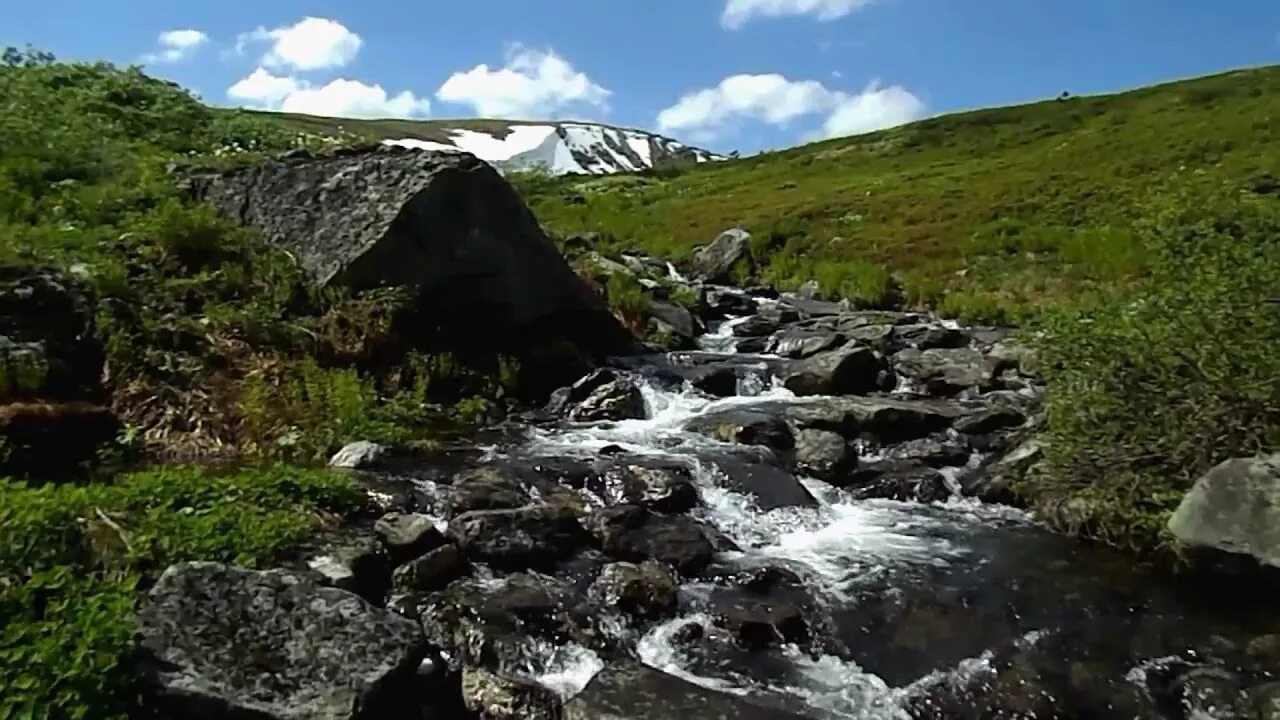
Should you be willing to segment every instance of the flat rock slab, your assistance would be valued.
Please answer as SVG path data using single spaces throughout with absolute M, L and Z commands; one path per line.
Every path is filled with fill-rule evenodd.
M 189 562 L 169 567 L 139 605 L 136 621 L 151 693 L 150 704 L 165 717 L 235 717 L 289 720 L 345 720 L 349 718 L 389 717 L 385 712 L 412 704 L 408 693 L 414 672 L 427 651 L 425 635 L 415 622 L 373 605 L 347 591 L 318 585 L 299 574 L 283 570 L 255 571 L 209 562 Z
M 629 664 L 609 667 L 597 674 L 584 690 L 564 707 L 562 720 L 807 720 L 805 716 L 752 704 L 741 698 L 703 688 L 676 677 L 639 664 Z

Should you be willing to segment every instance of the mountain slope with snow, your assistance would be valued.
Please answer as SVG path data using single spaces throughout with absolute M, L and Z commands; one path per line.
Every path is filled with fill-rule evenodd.
M 587 122 L 530 122 L 480 119 L 416 121 L 398 120 L 355 120 L 272 113 L 281 121 L 302 130 L 332 134 L 353 134 L 386 143 L 423 149 L 468 152 L 504 170 L 540 169 L 553 174 L 605 174 L 637 171 L 679 164 L 721 160 L 725 157 L 653 133 Z

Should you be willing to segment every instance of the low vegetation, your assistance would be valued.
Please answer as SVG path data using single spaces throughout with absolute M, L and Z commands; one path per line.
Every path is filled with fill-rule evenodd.
M 525 173 L 515 178 L 543 225 L 564 236 L 596 232 L 605 252 L 628 247 L 678 261 L 728 227 L 739 226 L 764 239 L 761 278 L 784 287 L 817 278 L 827 292 L 874 303 L 897 281 L 904 301 L 972 321 L 1020 322 L 1059 301 L 1105 290 L 1144 276 L 1148 260 L 1131 226 L 1173 192 L 1208 192 L 1224 185 L 1243 188 L 1266 179 L 1280 164 L 1280 68 L 1265 66 L 1107 96 L 1077 97 L 948 115 L 881 132 L 823 142 L 723 163 L 708 163 L 638 175 L 550 178 Z
M 360 509 L 365 497 L 347 477 L 328 472 L 275 466 L 254 470 L 223 472 L 183 468 L 121 474 L 112 482 L 84 485 L 66 484 L 32 485 L 0 479 L 0 646 L 0 718 L 124 718 L 133 702 L 130 661 L 133 651 L 131 616 L 137 591 L 171 563 L 194 559 L 220 561 L 252 567 L 274 558 L 320 528 Z
M 1044 434 L 1047 462 L 1022 488 L 1048 517 L 1064 529 L 1140 551 L 1172 549 L 1164 525 L 1184 494 L 1201 474 L 1224 459 L 1280 450 L 1280 200 L 1248 194 L 1176 196 L 1138 228 L 1151 272 L 1138 283 L 1107 296 L 1073 303 L 1048 314 L 1034 333 L 1048 382 L 1048 431 Z

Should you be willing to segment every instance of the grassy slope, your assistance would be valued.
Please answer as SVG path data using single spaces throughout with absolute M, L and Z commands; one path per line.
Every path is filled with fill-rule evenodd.
M 562 233 L 596 231 L 657 254 L 680 258 L 734 224 L 796 239 L 768 278 L 784 286 L 818 275 L 822 261 L 867 263 L 888 269 L 904 281 L 910 299 L 936 304 L 949 291 L 953 310 L 994 305 L 1014 313 L 1141 273 L 1143 262 L 1128 229 L 1150 200 L 1174 186 L 1241 184 L 1280 163 L 1280 66 L 1238 71 L 1106 96 L 1076 98 L 944 116 L 895 129 L 657 175 L 520 180 L 530 203 L 545 226 Z

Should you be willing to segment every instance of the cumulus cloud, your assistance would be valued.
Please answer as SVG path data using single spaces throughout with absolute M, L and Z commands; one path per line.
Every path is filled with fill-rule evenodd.
M 371 85 L 348 79 L 336 79 L 319 86 L 313 86 L 304 80 L 286 76 L 277 76 L 259 66 L 255 71 L 230 87 L 227 92 L 228 99 L 256 108 L 323 116 L 361 118 L 398 117 L 415 117 L 427 115 L 430 111 L 430 101 L 405 90 L 392 96 L 378 84 Z
M 143 55 L 142 63 L 172 63 L 181 61 L 191 56 L 201 46 L 209 41 L 208 35 L 201 31 L 193 29 L 181 29 L 162 32 L 158 37 L 159 50 Z
M 727 0 L 721 15 L 721 22 L 724 27 L 731 29 L 738 29 L 754 18 L 769 18 L 791 16 L 811 15 L 820 21 L 831 21 L 847 15 L 870 4 L 876 0 Z
M 438 100 L 471 106 L 476 114 L 487 117 L 530 118 L 551 114 L 569 107 L 584 105 L 606 110 L 609 92 L 552 50 L 538 50 L 515 45 L 509 53 L 504 67 L 494 68 L 481 64 L 469 70 L 454 73 L 440 86 L 435 95 Z
M 815 80 L 793 81 L 780 74 L 743 75 L 728 76 L 716 86 L 689 93 L 658 114 L 658 126 L 661 131 L 694 133 L 702 137 L 712 137 L 745 120 L 754 120 L 781 127 L 801 117 L 824 116 L 821 137 L 833 137 L 887 128 L 917 119 L 925 113 L 925 103 L 901 86 L 881 87 L 875 81 L 858 94 L 832 89 Z
M 261 27 L 237 37 L 236 52 L 242 55 L 251 43 L 269 42 L 271 46 L 260 61 L 269 67 L 288 67 L 302 71 L 315 70 L 343 66 L 353 61 L 363 44 L 363 39 L 336 20 L 308 16 L 293 25 L 269 29 Z

